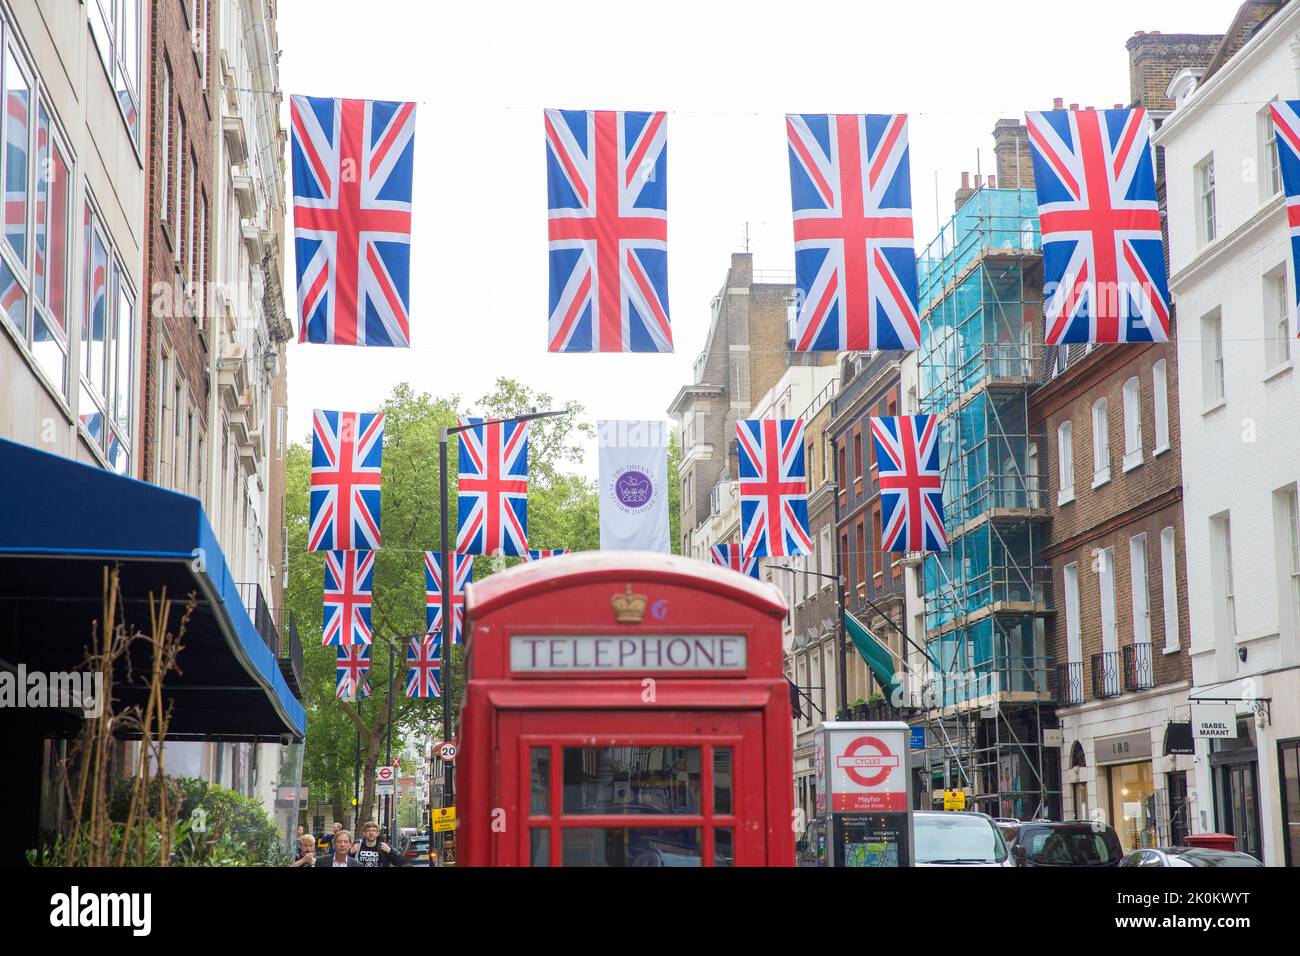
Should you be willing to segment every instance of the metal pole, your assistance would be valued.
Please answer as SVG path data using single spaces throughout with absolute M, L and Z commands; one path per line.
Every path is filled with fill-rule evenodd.
M 439 436 L 440 531 L 442 578 L 443 626 L 441 635 L 440 676 L 442 681 L 443 707 L 443 739 L 449 743 L 453 738 L 452 725 L 452 712 L 453 680 L 450 641 L 445 638 L 449 633 L 454 635 L 447 599 L 447 594 L 455 588 L 452 575 L 449 536 L 449 494 L 447 464 L 448 428 L 442 427 Z M 444 782 L 442 806 L 454 806 L 452 763 L 444 761 Z
M 355 832 L 358 821 L 357 817 L 360 807 L 359 799 L 360 787 L 361 757 L 361 736 L 359 727 L 356 732 L 356 738 L 354 758 L 354 795 L 352 828 Z M 361 698 L 357 699 L 358 718 L 362 717 Z
M 835 532 L 835 542 L 832 548 L 834 559 L 834 570 L 837 580 L 839 612 L 839 638 L 837 642 L 837 713 L 847 708 L 847 644 L 848 640 L 845 601 L 845 569 L 841 566 L 840 539 L 840 500 L 836 492 L 834 510 Z M 832 470 L 836 489 L 842 477 L 838 475 L 839 450 L 836 440 L 832 439 Z
M 389 642 L 389 663 L 388 686 L 386 764 L 391 767 L 392 759 L 392 710 L 394 667 L 394 643 L 390 635 Z M 392 841 L 392 794 L 385 797 L 385 830 L 388 840 Z

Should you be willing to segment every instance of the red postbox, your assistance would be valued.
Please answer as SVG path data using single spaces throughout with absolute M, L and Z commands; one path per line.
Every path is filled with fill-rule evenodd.
M 468 586 L 466 672 L 457 772 L 461 862 L 466 865 L 793 866 L 791 709 L 783 670 L 781 624 L 787 608 L 778 590 L 735 572 L 689 559 L 641 552 L 587 552 L 528 563 Z

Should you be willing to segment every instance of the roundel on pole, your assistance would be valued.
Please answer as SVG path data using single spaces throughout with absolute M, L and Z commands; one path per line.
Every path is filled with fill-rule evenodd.
M 891 752 L 879 738 L 867 734 L 854 739 L 837 760 L 837 764 L 853 782 L 863 787 L 874 787 L 883 783 L 888 777 L 891 771 L 900 765 L 899 756 Z

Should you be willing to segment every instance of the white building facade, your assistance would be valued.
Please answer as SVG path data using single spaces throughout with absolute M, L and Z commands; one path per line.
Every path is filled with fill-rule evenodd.
M 1291 262 L 1287 222 L 1268 110 L 1269 100 L 1300 96 L 1300 4 L 1289 4 L 1262 25 L 1237 53 L 1203 78 L 1176 77 L 1178 106 L 1152 140 L 1164 153 L 1168 201 L 1171 287 L 1179 312 L 1180 417 L 1184 476 L 1184 506 L 1193 678 L 1189 708 L 1194 727 L 1203 702 L 1228 701 L 1237 717 L 1234 740 L 1196 740 L 1196 829 L 1233 833 L 1239 847 L 1273 866 L 1300 865 L 1300 547 L 1297 481 L 1300 476 L 1300 383 L 1300 344 L 1295 337 L 1295 272 Z

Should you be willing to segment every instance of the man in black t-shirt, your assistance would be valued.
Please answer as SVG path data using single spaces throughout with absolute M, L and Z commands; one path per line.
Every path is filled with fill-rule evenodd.
M 379 826 L 373 822 L 366 822 L 362 829 L 363 838 L 352 849 L 353 854 L 363 867 L 376 868 L 402 865 L 402 856 L 388 844 L 379 840 Z

